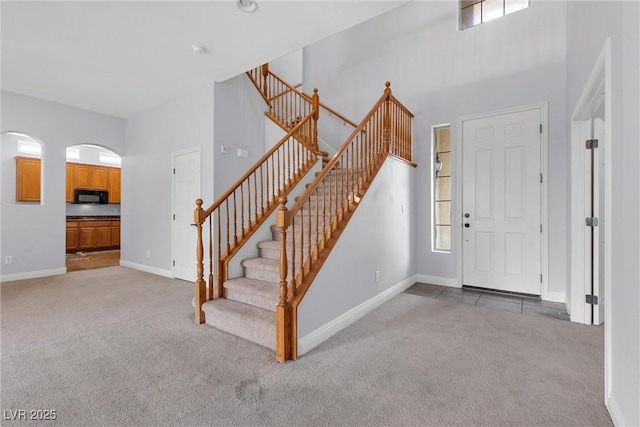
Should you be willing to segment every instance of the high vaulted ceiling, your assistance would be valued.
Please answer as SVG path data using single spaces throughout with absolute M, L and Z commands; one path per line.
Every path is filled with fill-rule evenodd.
M 126 118 L 190 90 L 214 81 L 222 81 L 404 4 L 408 0 L 378 1 L 281 1 L 258 0 L 258 10 L 253 13 L 241 12 L 234 0 L 212 1 L 22 1 L 1 1 L 1 49 L 2 89 L 111 115 Z M 206 47 L 205 54 L 196 55 L 192 49 L 193 43 Z

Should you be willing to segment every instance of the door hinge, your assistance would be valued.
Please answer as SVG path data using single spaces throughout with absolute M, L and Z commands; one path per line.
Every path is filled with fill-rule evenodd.
M 539 126 L 539 133 L 542 134 L 543 132 L 543 127 L 541 123 Z
M 540 233 L 544 232 L 543 231 L 543 227 L 541 223 L 540 225 Z
M 177 173 L 176 172 L 175 168 L 173 168 L 173 174 Z
M 175 268 L 175 260 L 173 260 L 173 265 Z
M 587 227 L 594 227 L 598 226 L 598 218 L 596 217 L 587 217 L 586 216 L 585 221 Z
M 175 214 L 173 214 L 173 220 L 175 220 Z
M 586 140 L 586 144 L 585 142 L 586 148 L 587 150 L 596 149 L 598 148 L 598 139 L 589 139 L 591 140 Z
M 540 183 L 543 183 L 543 175 L 544 174 L 540 173 Z
M 544 282 L 543 281 L 543 276 L 544 275 L 540 274 L 540 283 Z
M 585 302 L 586 304 L 597 305 L 598 305 L 598 296 L 594 295 L 586 295 Z

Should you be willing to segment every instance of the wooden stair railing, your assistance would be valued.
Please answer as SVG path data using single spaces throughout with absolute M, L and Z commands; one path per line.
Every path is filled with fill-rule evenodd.
M 288 131 L 296 124 L 300 117 L 308 114 L 314 107 L 318 113 L 321 108 L 328 113 L 329 117 L 335 117 L 340 120 L 344 125 L 348 125 L 354 128 L 358 126 L 355 123 L 319 101 L 316 97 L 318 89 L 314 89 L 314 95 L 307 95 L 298 89 L 299 86 L 292 86 L 270 70 L 268 64 L 265 64 L 247 71 L 246 73 L 268 106 L 270 110 L 265 114 L 286 131 Z M 318 128 L 314 129 L 314 147 L 317 147 Z M 318 101 L 316 106 L 313 105 L 314 100 Z
M 412 140 L 411 121 L 414 115 L 391 94 L 390 83 L 386 81 L 386 87 L 382 96 L 335 155 L 291 209 L 286 208 L 286 196 L 280 196 L 278 200 L 280 207 L 277 213 L 277 226 L 280 232 L 279 293 L 279 303 L 276 309 L 276 357 L 278 361 L 295 360 L 297 356 L 297 308 L 372 181 L 387 157 L 392 156 L 412 164 Z M 289 268 L 291 280 L 287 282 Z
M 195 283 L 195 322 L 200 324 L 205 322 L 202 306 L 207 300 L 223 297 L 223 284 L 228 278 L 228 265 L 230 260 L 276 208 L 278 199 L 291 191 L 318 160 L 318 150 L 302 141 L 313 141 L 314 133 L 317 129 L 318 105 L 316 92 L 312 110 L 292 127 L 289 132 L 231 187 L 206 210 L 202 208 L 203 200 L 197 199 L 194 214 L 194 221 L 197 231 L 197 279 Z M 208 294 L 206 291 L 207 285 L 204 279 L 204 263 L 205 251 L 203 231 L 208 219 Z M 216 273 L 214 282 L 214 258 Z

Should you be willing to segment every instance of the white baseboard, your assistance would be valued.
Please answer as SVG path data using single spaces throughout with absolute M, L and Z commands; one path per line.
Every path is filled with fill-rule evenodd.
M 120 260 L 120 266 L 126 267 L 145 272 L 165 277 L 170 278 L 174 278 L 172 270 L 166 270 L 153 267 L 141 264 L 123 260 Z
M 375 296 L 367 301 L 357 306 L 310 333 L 304 337 L 299 339 L 297 345 L 298 355 L 303 355 L 343 329 L 386 302 L 396 295 L 407 289 L 416 282 L 416 277 L 412 276 L 397 284 Z
M 446 278 L 434 276 L 418 274 L 414 277 L 416 277 L 416 282 L 431 284 L 436 285 L 449 287 L 460 288 L 461 286 L 457 279 L 458 278 Z
M 67 273 L 66 267 L 62 267 L 62 268 L 34 271 L 19 273 L 8 274 L 0 276 L 0 282 L 6 282 L 45 277 L 58 275 L 62 275 Z
M 605 405 L 608 411 L 612 421 L 615 426 L 627 426 L 633 424 L 628 423 L 622 413 L 618 404 L 616 400 L 613 396 L 609 396 L 609 398 L 605 400 Z

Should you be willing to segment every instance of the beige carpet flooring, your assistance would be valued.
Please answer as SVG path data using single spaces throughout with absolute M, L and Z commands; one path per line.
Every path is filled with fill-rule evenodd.
M 72 272 L 68 275 L 1 284 L 1 406 L 3 410 L 56 410 L 57 420 L 36 425 L 128 426 L 199 425 L 425 426 L 458 425 L 612 425 L 603 403 L 603 329 L 558 320 L 523 315 L 402 293 L 293 363 L 277 364 L 271 351 L 204 325 L 194 325 L 191 305 L 192 284 L 118 267 Z M 21 425 L 25 422 L 3 421 L 3 425 Z

